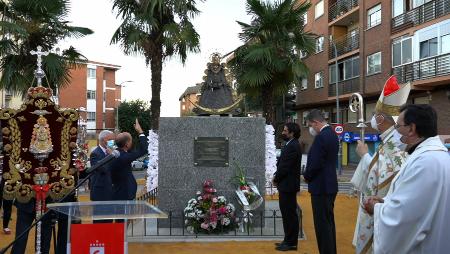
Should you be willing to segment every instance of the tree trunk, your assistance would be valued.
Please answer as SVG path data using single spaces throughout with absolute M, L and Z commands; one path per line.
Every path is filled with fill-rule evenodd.
M 262 101 L 263 115 L 264 116 L 266 120 L 266 124 L 270 124 L 274 126 L 275 129 L 275 118 L 274 120 L 275 113 L 274 115 L 275 109 L 273 103 L 273 87 L 270 83 L 270 85 L 262 87 L 261 90 Z
M 162 45 L 158 45 L 155 51 L 152 55 L 150 63 L 151 71 L 151 87 L 152 91 L 151 106 L 151 130 L 158 130 L 159 128 L 160 109 L 161 105 L 161 100 L 160 96 L 161 92 L 162 77 L 162 66 L 163 62 L 162 51 Z

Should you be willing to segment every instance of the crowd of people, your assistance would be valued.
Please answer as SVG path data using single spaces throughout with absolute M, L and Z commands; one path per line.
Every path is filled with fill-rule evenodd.
M 372 128 L 380 132 L 381 141 L 373 155 L 369 154 L 368 146 L 362 141 L 358 141 L 356 151 L 361 159 L 351 181 L 359 195 L 360 202 L 353 242 L 356 254 L 365 253 L 447 253 L 450 248 L 450 221 L 448 217 L 450 209 L 450 139 L 442 141 L 438 135 L 437 116 L 436 112 L 431 106 L 416 104 L 406 105 L 410 89 L 409 84 L 398 86 L 395 77 L 391 77 L 386 83 L 377 103 L 370 122 Z M 303 174 L 303 179 L 308 185 L 311 201 L 315 231 L 319 253 L 324 254 L 332 254 L 339 253 L 336 247 L 336 228 L 334 218 L 334 204 L 338 188 L 336 169 L 338 157 L 339 139 L 327 123 L 322 111 L 315 109 L 310 111 L 306 118 L 310 134 L 315 137 L 308 153 L 306 168 Z M 296 194 L 301 182 L 292 180 L 299 174 L 299 163 L 301 159 L 298 142 L 300 130 L 296 123 L 287 123 L 282 134 L 287 144 L 282 149 L 273 180 L 279 191 L 279 204 L 282 215 L 285 236 L 283 241 L 277 244 L 276 250 L 282 251 L 297 250 L 298 244 L 298 218 L 294 211 L 297 206 Z
M 127 132 L 119 133 L 117 135 L 110 131 L 106 130 L 101 131 L 98 136 L 98 146 L 90 153 L 90 163 L 92 168 L 115 149 L 121 154 L 116 158 L 105 165 L 101 165 L 89 175 L 90 200 L 95 201 L 124 200 L 131 200 L 135 199 L 137 190 L 137 183 L 132 173 L 131 163 L 138 158 L 143 156 L 147 153 L 148 143 L 143 131 L 137 119 L 134 126 L 139 136 L 139 144 L 136 149 L 133 149 L 133 143 L 131 134 Z M 26 250 L 28 235 L 27 231 L 32 224 L 36 217 L 34 208 L 35 204 L 34 199 L 30 202 L 26 203 L 15 202 L 1 198 L 0 208 L 3 208 L 3 232 L 6 234 L 11 234 L 12 230 L 8 227 L 11 217 L 11 212 L 13 204 L 16 206 L 17 214 L 15 233 L 16 238 L 11 251 L 12 254 L 24 254 Z M 52 234 L 52 223 L 58 223 L 57 242 L 55 253 L 66 253 L 67 235 L 67 216 L 59 213 L 48 213 L 42 218 L 41 237 L 41 253 L 49 253 Z M 63 202 L 69 202 L 76 201 L 75 195 L 71 195 L 63 200 Z M 1 180 L 1 193 L 3 193 L 4 180 Z M 102 220 L 100 221 L 93 221 L 101 223 L 112 222 L 108 220 Z M 88 177 L 89 174 L 85 173 L 79 177 Z M 22 237 L 18 237 L 24 232 L 26 232 Z M 47 200 L 47 202 L 54 202 L 54 200 Z

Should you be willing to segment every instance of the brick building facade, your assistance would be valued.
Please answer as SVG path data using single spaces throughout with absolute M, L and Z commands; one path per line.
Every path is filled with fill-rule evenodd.
M 344 129 L 347 134 L 347 142 L 343 142 L 343 165 L 354 164 L 360 160 L 355 151 L 356 143 L 351 137 L 360 131 L 355 127 L 356 115 L 350 111 L 348 106 L 351 93 L 358 92 L 364 97 L 365 111 L 365 120 L 369 121 L 384 83 L 390 75 L 395 74 L 400 83 L 411 82 L 412 88 L 408 103 L 428 103 L 437 110 L 439 119 L 438 128 L 439 135 L 450 135 L 450 54 L 450 0 L 311 0 L 312 6 L 306 16 L 306 30 L 316 34 L 316 52 L 303 58 L 310 71 L 308 78 L 302 80 L 302 85 L 297 94 L 297 117 L 302 129 L 302 138 L 307 147 L 311 144 L 313 139 L 309 134 L 304 118 L 310 109 L 317 108 L 323 110 L 330 123 L 336 123 L 336 80 L 338 84 L 340 111 L 340 122 L 344 124 Z M 370 150 L 374 150 L 378 142 L 377 132 L 369 127 L 366 131 Z
M 87 120 L 88 133 L 95 133 L 95 129 L 110 129 L 112 130 L 116 128 L 116 111 L 120 103 L 121 93 L 121 86 L 116 84 L 115 75 L 116 71 L 120 69 L 120 66 L 116 65 L 102 63 L 89 61 L 88 63 L 80 66 L 79 68 L 71 70 L 72 81 L 69 85 L 59 90 L 58 97 L 58 102 L 61 107 L 74 108 L 84 108 L 87 112 L 81 114 L 83 118 Z

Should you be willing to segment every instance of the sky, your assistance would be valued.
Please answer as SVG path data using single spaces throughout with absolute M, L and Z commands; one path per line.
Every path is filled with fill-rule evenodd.
M 222 54 L 226 54 L 242 44 L 238 37 L 238 33 L 242 31 L 236 21 L 241 21 L 249 24 L 251 17 L 246 13 L 245 0 L 209 0 L 205 2 L 198 1 L 197 7 L 201 12 L 193 21 L 196 30 L 200 36 L 200 46 L 201 52 L 196 54 L 192 53 L 188 55 L 188 58 L 184 66 L 177 57 L 168 60 L 164 63 L 162 76 L 161 107 L 161 116 L 166 117 L 179 116 L 179 103 L 178 99 L 187 87 L 201 82 L 210 54 L 216 51 Z M 130 100 L 141 99 L 149 102 L 151 98 L 151 76 L 150 67 L 146 67 L 144 58 L 140 56 L 127 56 L 123 54 L 119 45 L 110 45 L 110 41 L 114 32 L 121 23 L 112 11 L 112 0 L 71 0 L 71 12 L 67 20 L 74 26 L 80 26 L 87 27 L 94 31 L 94 34 L 81 38 L 63 41 L 60 45 L 62 49 L 67 48 L 72 45 L 91 61 L 120 65 L 121 69 L 116 74 L 116 83 L 119 84 L 125 81 L 134 81 L 125 83 L 122 92 L 122 100 Z

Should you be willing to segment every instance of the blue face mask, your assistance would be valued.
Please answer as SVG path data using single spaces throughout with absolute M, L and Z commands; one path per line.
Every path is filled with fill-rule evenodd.
M 115 144 L 114 140 L 108 140 L 107 143 L 107 148 L 114 149 L 115 149 Z
M 444 144 L 447 149 L 450 149 L 450 143 L 445 143 L 447 144 Z

